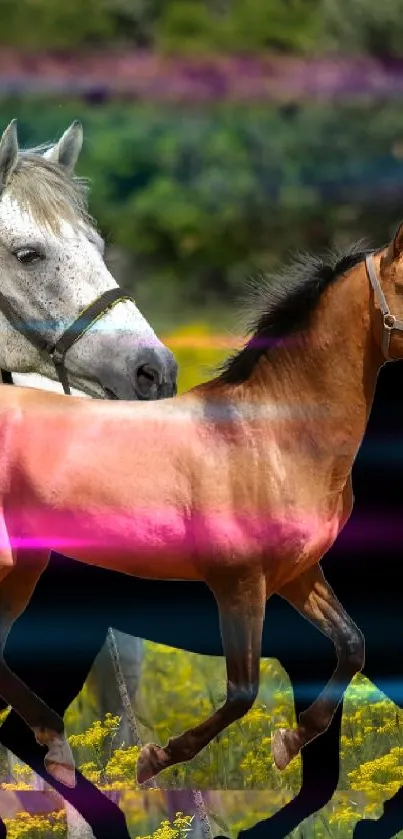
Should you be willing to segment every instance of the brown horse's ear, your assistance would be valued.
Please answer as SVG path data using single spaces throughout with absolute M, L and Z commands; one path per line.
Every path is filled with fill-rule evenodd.
M 392 244 L 392 248 L 393 254 L 391 254 L 393 259 L 399 259 L 403 252 L 403 221 L 399 226 L 395 234 Z

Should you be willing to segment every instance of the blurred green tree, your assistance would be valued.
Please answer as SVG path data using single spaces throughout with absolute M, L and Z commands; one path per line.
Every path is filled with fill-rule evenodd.
M 320 28 L 319 0 L 233 0 L 224 0 L 217 4 L 203 0 L 174 0 L 165 4 L 155 32 L 156 47 L 164 51 L 177 52 L 201 52 L 210 51 L 245 52 L 250 53 L 268 50 L 275 52 L 305 52 L 315 47 Z
M 380 58 L 401 58 L 403 54 L 403 0 L 383 0 L 382 4 L 375 0 L 323 0 L 323 5 L 321 10 L 325 49 L 334 48 L 338 53 L 364 52 Z
M 112 39 L 115 34 L 114 20 L 104 3 L 97 0 L 86 0 L 85 15 L 82 0 L 71 0 L 67 3 L 61 3 L 57 0 L 21 0 L 17 3 L 12 0 L 0 0 L 0 43 L 7 46 L 16 46 L 28 49 L 44 48 L 49 49 L 60 49 L 79 47 L 85 44 L 96 45 Z
M 18 5 L 12 0 L 0 0 L 0 44 L 31 49 L 72 49 L 105 45 L 129 45 L 182 53 L 209 52 L 216 50 L 232 52 L 254 52 L 269 49 L 276 51 L 306 51 L 315 47 L 320 27 L 320 0 L 247 0 L 226 0 L 216 3 L 208 0 L 112 0 L 72 0 L 62 5 L 56 0 L 19 0 Z
M 140 290 L 152 309 L 159 301 L 165 306 L 167 297 L 197 306 L 224 301 L 241 289 L 248 274 L 272 268 L 296 249 L 317 251 L 369 235 L 379 246 L 389 237 L 401 214 L 401 195 L 403 184 L 403 112 L 392 103 L 313 104 L 278 106 L 224 104 L 206 108 L 164 107 L 151 103 L 126 104 L 115 102 L 97 109 L 80 102 L 55 103 L 51 100 L 11 99 L 0 103 L 0 118 L 2 125 L 17 116 L 22 144 L 31 145 L 56 138 L 75 117 L 83 119 L 85 138 L 79 171 L 91 178 L 91 208 L 109 242 L 124 250 L 130 258 L 127 286 Z

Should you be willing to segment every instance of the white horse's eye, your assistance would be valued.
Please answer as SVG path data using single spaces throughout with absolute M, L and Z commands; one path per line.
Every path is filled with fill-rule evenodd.
M 25 264 L 30 264 L 38 261 L 44 258 L 43 255 L 36 250 L 32 248 L 25 248 L 17 250 L 14 254 L 20 263 Z

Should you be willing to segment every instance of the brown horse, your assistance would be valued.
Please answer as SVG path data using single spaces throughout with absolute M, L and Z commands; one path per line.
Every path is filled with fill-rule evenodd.
M 275 763 L 282 769 L 303 746 L 327 728 L 351 678 L 364 666 L 364 639 L 326 582 L 318 562 L 348 519 L 352 508 L 351 469 L 367 425 L 379 370 L 386 358 L 403 358 L 403 325 L 389 311 L 403 315 L 403 224 L 390 245 L 363 258 L 357 247 L 335 260 L 333 269 L 316 259 L 301 259 L 273 286 L 261 284 L 264 308 L 255 321 L 253 337 L 213 380 L 181 396 L 158 403 L 101 402 L 6 386 L 0 387 L 0 480 L 1 538 L 0 633 L 2 649 L 12 623 L 27 604 L 51 550 L 61 549 L 74 559 L 145 578 L 201 580 L 207 583 L 217 600 L 227 672 L 227 700 L 210 718 L 162 746 L 147 744 L 139 757 L 137 773 L 140 784 L 167 767 L 193 757 L 217 735 L 251 708 L 258 692 L 262 629 L 266 600 L 276 591 L 334 641 L 338 657 L 337 667 L 325 690 L 301 717 L 296 730 L 277 730 L 273 743 Z M 64 737 L 63 722 L 0 662 L 0 692 L 34 730 L 37 741 L 50 747 L 45 759 L 49 773 L 68 785 L 74 783 L 74 765 Z

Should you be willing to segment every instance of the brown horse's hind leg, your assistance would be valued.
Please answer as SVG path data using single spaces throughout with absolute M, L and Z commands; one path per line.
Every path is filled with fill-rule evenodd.
M 307 710 L 300 715 L 299 724 L 296 730 L 280 729 L 275 732 L 272 743 L 273 757 L 278 769 L 284 769 L 293 757 L 297 755 L 301 748 L 327 729 L 349 683 L 355 674 L 363 668 L 365 651 L 364 636 L 344 610 L 327 582 L 319 565 L 306 572 L 279 591 L 280 595 L 289 602 L 305 617 L 316 626 L 327 636 L 333 640 L 336 648 L 338 663 L 332 677 L 322 692 Z
M 30 551 L 23 556 L 19 550 L 15 566 L 0 584 L 0 693 L 7 703 L 11 705 L 33 731 L 37 742 L 48 747 L 48 751 L 45 757 L 45 766 L 52 777 L 70 787 L 75 787 L 75 766 L 70 747 L 64 736 L 64 724 L 62 719 L 53 711 L 10 670 L 4 660 L 4 649 L 7 637 L 12 625 L 28 604 L 36 584 L 48 561 L 48 554 Z
M 197 754 L 215 737 L 230 724 L 245 715 L 254 703 L 258 690 L 262 631 L 266 596 L 264 576 L 246 577 L 234 581 L 229 573 L 224 579 L 207 581 L 217 600 L 219 610 L 222 639 L 227 671 L 227 696 L 225 704 L 201 724 L 170 740 L 164 748 L 151 743 L 143 747 L 137 763 L 137 783 L 144 783 L 164 769 L 177 763 L 190 760 Z

